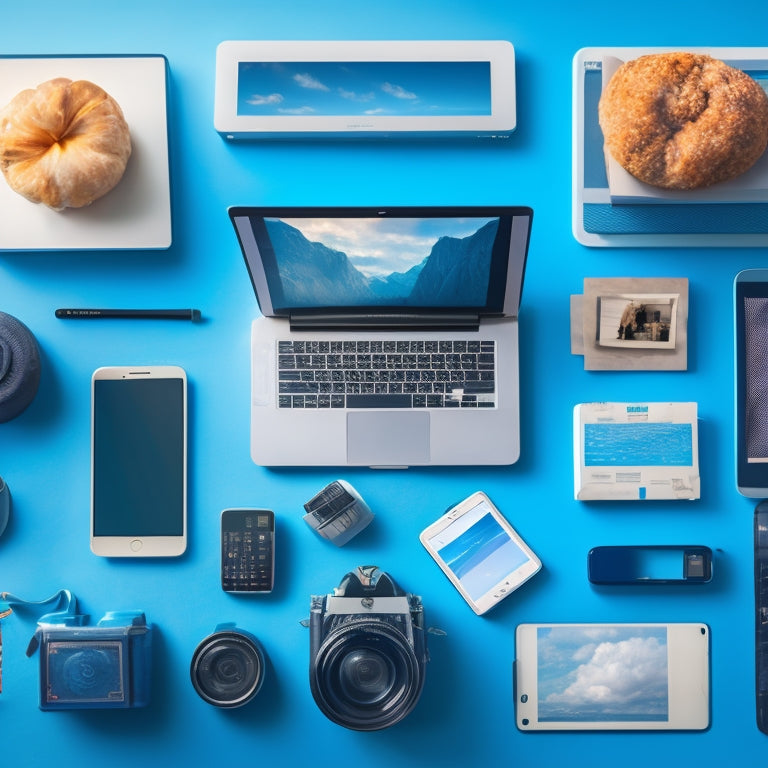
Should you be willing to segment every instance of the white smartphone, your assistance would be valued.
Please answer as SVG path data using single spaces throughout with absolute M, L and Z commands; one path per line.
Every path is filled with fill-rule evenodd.
M 421 532 L 419 540 L 476 614 L 481 615 L 493 607 L 541 569 L 541 561 L 502 515 L 485 493 L 478 491 L 447 511 L 444 515 Z
M 116 367 L 97 368 L 92 377 L 91 455 L 92 459 L 90 546 L 94 554 L 112 557 L 179 556 L 185 551 L 187 540 L 187 379 L 185 371 L 178 366 Z
M 599 624 L 520 624 L 516 631 L 515 694 L 517 727 L 524 731 L 576 730 L 705 730 L 709 724 L 709 627 L 702 623 Z

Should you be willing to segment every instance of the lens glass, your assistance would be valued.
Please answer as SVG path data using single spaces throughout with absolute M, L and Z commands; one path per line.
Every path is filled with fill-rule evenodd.
M 240 706 L 250 700 L 258 691 L 261 685 L 263 673 L 263 663 L 261 651 L 254 642 L 244 635 L 229 632 L 215 634 L 203 641 L 196 651 L 192 661 L 191 676 L 193 684 L 200 696 L 210 703 L 222 707 Z
M 355 648 L 341 659 L 339 665 L 339 679 L 340 687 L 348 700 L 365 705 L 371 705 L 382 701 L 391 691 L 396 682 L 396 669 L 391 659 L 372 648 Z
M 337 628 L 320 648 L 311 679 L 314 699 L 329 718 L 346 727 L 359 730 L 375 730 L 390 726 L 402 719 L 416 705 L 423 683 L 423 672 L 411 646 L 404 635 L 385 622 L 371 621 Z

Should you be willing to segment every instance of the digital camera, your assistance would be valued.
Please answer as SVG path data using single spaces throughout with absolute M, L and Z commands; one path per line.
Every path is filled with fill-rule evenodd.
M 375 566 L 361 566 L 346 575 L 331 595 L 312 595 L 310 611 L 310 685 L 313 698 L 322 712 L 332 721 L 347 728 L 362 731 L 378 730 L 394 725 L 412 711 L 419 699 L 424 683 L 428 658 L 422 598 L 403 591 L 392 577 Z
M 39 646 L 40 656 L 40 710 L 79 709 L 116 709 L 142 707 L 149 703 L 151 663 L 151 627 L 141 612 L 109 612 L 94 626 L 74 626 L 40 623 L 27 653 L 31 655 Z

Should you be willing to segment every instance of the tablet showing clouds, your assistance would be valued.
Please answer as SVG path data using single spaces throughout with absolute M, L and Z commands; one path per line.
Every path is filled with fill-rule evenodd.
M 705 623 L 569 623 L 519 624 L 516 631 L 515 688 L 516 726 L 523 731 L 592 730 L 705 730 L 710 722 L 709 679 L 709 629 Z
M 538 667 L 539 721 L 621 722 L 626 721 L 667 721 L 669 714 L 667 637 L 667 627 L 622 627 L 618 626 L 564 627 L 542 627 L 538 629 Z

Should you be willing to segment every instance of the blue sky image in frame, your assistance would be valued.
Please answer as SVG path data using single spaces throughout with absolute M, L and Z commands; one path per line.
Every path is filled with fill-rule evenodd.
M 407 62 L 367 61 L 363 62 L 240 62 L 238 66 L 237 114 L 245 116 L 417 116 L 421 117 L 458 115 L 487 116 L 492 114 L 490 61 L 442 62 Z
M 512 572 L 527 562 L 529 558 L 507 534 L 488 511 L 466 531 L 438 550 L 445 563 L 456 575 L 472 599 L 479 599 Z M 442 534 L 443 538 L 450 535 L 450 525 Z M 486 505 L 477 505 L 482 508 Z
M 541 722 L 666 722 L 669 717 L 667 631 L 666 627 L 646 627 L 611 625 L 540 627 L 537 632 L 538 662 L 538 715 Z

